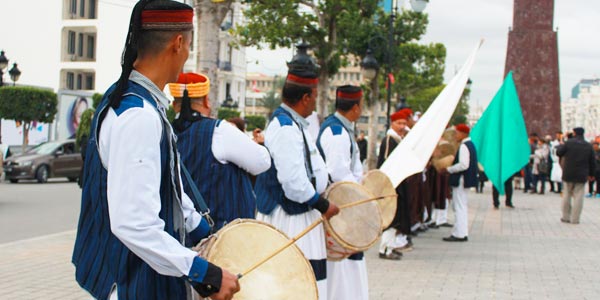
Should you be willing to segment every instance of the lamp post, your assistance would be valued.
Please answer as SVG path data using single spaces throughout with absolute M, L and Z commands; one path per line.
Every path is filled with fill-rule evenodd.
M 290 71 L 307 71 L 311 72 L 318 73 L 319 67 L 314 58 L 308 55 L 307 51 L 310 46 L 303 41 L 301 44 L 296 45 L 297 51 L 293 57 L 291 61 L 286 63 Z
M 2 51 L 0 51 L 0 88 L 4 85 L 3 78 L 4 72 L 3 74 L 4 67 L 5 69 L 8 65 L 8 59 L 5 55 L 5 53 L 2 49 Z M 2 119 L 0 115 L 0 144 L 2 144 L 2 131 L 1 127 Z
M 14 63 L 12 68 L 9 70 L 9 74 L 11 79 L 13 82 L 13 86 L 15 86 L 16 82 L 20 78 L 21 72 L 18 68 L 17 65 L 17 63 Z
M 395 1 L 396 6 L 391 9 L 391 14 L 389 20 L 389 27 L 385 52 L 386 65 L 385 68 L 387 90 L 386 101 L 387 99 L 386 130 L 390 128 L 391 93 L 392 77 L 391 73 L 392 71 L 392 49 L 395 45 L 395 41 L 394 22 L 396 18 L 396 14 L 398 7 Z M 363 75 L 367 79 L 372 80 L 376 76 L 379 66 L 376 60 L 372 55 L 371 46 L 371 42 L 376 38 L 385 39 L 380 36 L 375 36 L 369 40 L 369 48 L 367 51 L 366 55 L 361 64 Z M 410 3 L 413 11 L 420 13 L 424 10 L 429 1 L 430 0 L 411 0 Z M 392 6 L 394 6 L 394 2 L 392 2 Z M 371 78 L 367 77 L 371 75 Z

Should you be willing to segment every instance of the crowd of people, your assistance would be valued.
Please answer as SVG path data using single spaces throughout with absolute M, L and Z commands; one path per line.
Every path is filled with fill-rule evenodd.
M 335 111 L 314 130 L 318 77 L 315 71 L 290 69 L 282 89 L 282 103 L 274 112 L 266 129 L 254 131 L 252 138 L 245 134 L 243 120 L 224 121 L 211 118 L 210 79 L 202 74 L 181 72 L 190 52 L 193 24 L 193 8 L 177 1 L 139 1 L 134 8 L 125 47 L 120 78 L 105 94 L 93 118 L 82 177 L 82 205 L 73 256 L 77 282 L 96 299 L 191 299 L 200 296 L 217 300 L 230 299 L 240 290 L 239 278 L 228 270 L 208 261 L 190 248 L 238 218 L 256 219 L 270 224 L 291 238 L 321 219 L 328 220 L 340 213 L 340 208 L 326 197 L 327 187 L 336 182 L 361 182 L 365 173 L 363 166 L 367 150 L 364 135 L 355 133 L 354 123 L 362 114 L 363 92 L 359 86 L 346 85 L 336 88 Z M 469 136 L 470 128 L 464 124 L 454 126 L 455 136 L 452 140 L 442 139 L 439 144 L 454 143 L 456 147 L 449 164 L 438 166 L 432 161 L 422 171 L 409 177 L 397 187 L 396 212 L 391 225 L 383 231 L 379 248 L 379 259 L 400 260 L 404 253 L 413 249 L 413 238 L 425 230 L 452 227 L 444 242 L 468 242 L 468 189 L 479 186 L 477 156 Z M 557 136 L 556 146 L 531 135 L 532 160 L 524 169 L 525 191 L 543 193 L 548 174 L 559 170 L 555 162 L 560 162 L 565 195 L 562 221 L 579 223 L 583 182 L 593 178 L 597 154 L 588 162 L 589 150 L 582 138 L 583 130 L 575 129 L 573 138 L 564 142 Z M 296 243 L 312 267 L 320 299 L 368 299 L 367 267 L 363 253 L 359 252 L 339 261 L 327 260 L 326 232 L 323 225 L 318 225 Z M 402 108 L 390 116 L 390 127 L 380 144 L 377 166 L 382 166 L 418 120 L 410 108 Z M 166 85 L 169 89 L 177 116 L 171 125 L 165 113 L 172 101 L 162 92 Z M 455 225 L 448 223 L 447 213 L 450 198 L 455 214 Z M 561 185 L 556 183 L 551 190 L 561 192 Z M 588 170 L 579 165 L 588 163 Z M 566 200 L 572 196 L 574 204 Z

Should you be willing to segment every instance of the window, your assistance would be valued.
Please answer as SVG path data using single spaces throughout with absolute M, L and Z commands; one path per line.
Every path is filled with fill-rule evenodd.
M 378 124 L 386 124 L 386 117 L 378 117 Z
M 77 75 L 77 80 L 76 84 L 77 90 L 81 90 L 82 88 L 82 75 L 80 74 Z
M 70 72 L 67 72 L 66 79 L 66 88 L 69 89 L 74 89 L 74 73 Z
M 80 17 L 85 17 L 85 1 L 87 0 L 80 0 L 80 5 L 79 9 L 80 13 Z
M 87 36 L 87 58 L 94 59 L 95 43 L 95 41 L 94 36 L 90 36 Z
M 71 0 L 70 3 L 70 9 L 69 11 L 71 15 L 76 15 L 77 13 L 77 0 Z
M 94 88 L 94 79 L 93 75 L 87 74 L 89 75 L 86 75 L 85 89 L 88 90 L 93 90 Z
M 83 33 L 79 33 L 78 36 L 78 49 L 77 53 L 79 57 L 83 57 L 83 47 L 84 43 L 83 38 L 84 37 Z
M 75 54 L 75 42 L 76 36 L 74 31 L 68 31 L 68 54 Z
M 95 19 L 96 17 L 96 0 L 90 0 L 89 3 L 89 18 L 91 19 Z
M 360 116 L 359 120 L 357 121 L 360 123 L 368 123 L 369 121 L 369 117 L 367 116 Z

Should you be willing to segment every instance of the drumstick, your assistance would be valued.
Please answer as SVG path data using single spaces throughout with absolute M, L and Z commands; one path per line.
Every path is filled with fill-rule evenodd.
M 242 278 L 244 276 L 275 256 L 293 244 L 299 239 L 305 235 L 310 231 L 323 222 L 322 217 L 314 222 L 300 233 L 294 237 L 271 254 L 269 256 L 258 262 L 245 271 L 237 275 L 238 279 Z
M 357 201 L 339 206 L 339 209 L 342 209 L 351 207 L 363 204 L 369 202 L 379 200 L 390 197 L 395 197 L 398 195 L 396 194 L 390 194 L 388 195 L 380 196 L 372 198 L 365 199 Z

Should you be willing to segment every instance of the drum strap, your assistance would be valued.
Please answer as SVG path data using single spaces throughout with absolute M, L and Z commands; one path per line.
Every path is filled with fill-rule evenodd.
M 182 164 L 180 165 L 182 173 L 188 182 L 193 194 L 193 201 L 197 204 L 201 211 L 202 216 L 206 218 L 211 228 L 214 226 L 214 222 L 210 216 L 210 210 L 204 200 L 204 199 L 198 189 L 189 172 L 186 167 Z

